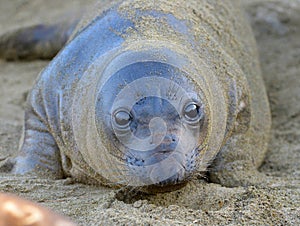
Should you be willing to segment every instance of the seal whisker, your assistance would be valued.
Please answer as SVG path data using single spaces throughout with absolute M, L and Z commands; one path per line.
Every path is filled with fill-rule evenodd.
M 133 154 L 131 150 L 127 150 L 125 157 L 123 160 L 126 160 L 129 156 L 129 158 L 133 158 L 134 160 L 139 161 L 139 160 L 143 162 L 144 162 L 144 159 L 143 159 L 138 156 L 137 157 L 134 153 Z M 128 166 L 126 163 L 124 164 Z
M 181 89 L 178 89 L 176 85 L 178 84 L 174 82 L 173 82 L 171 83 L 170 83 L 168 88 L 167 91 L 167 96 L 172 100 L 176 100 L 177 97 L 178 99 L 178 95 L 177 95 L 180 90 Z M 171 77 L 171 80 L 174 80 L 174 77 Z M 182 100 L 183 96 L 179 95 Z

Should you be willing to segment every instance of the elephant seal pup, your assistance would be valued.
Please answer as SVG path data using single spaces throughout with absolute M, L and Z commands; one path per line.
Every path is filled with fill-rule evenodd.
M 19 198 L 16 196 L 9 194 L 0 193 L 0 226 L 24 226 L 28 225 L 35 226 L 75 226 L 75 224 L 68 220 L 48 210 L 47 209 L 29 201 Z
M 163 191 L 165 187 L 175 187 L 208 170 L 210 180 L 228 186 L 246 185 L 255 183 L 258 168 L 262 162 L 266 151 L 270 126 L 270 116 L 267 98 L 260 71 L 254 39 L 248 24 L 243 15 L 239 1 L 197 0 L 182 1 L 176 0 L 172 1 L 162 0 L 156 1 L 130 0 L 113 2 L 89 15 L 80 22 L 68 43 L 63 49 L 41 73 L 28 97 L 25 118 L 24 134 L 19 154 L 15 159 L 15 164 L 12 171 L 18 174 L 31 173 L 56 178 L 71 177 L 85 183 L 98 183 L 109 186 L 130 186 L 148 188 Z

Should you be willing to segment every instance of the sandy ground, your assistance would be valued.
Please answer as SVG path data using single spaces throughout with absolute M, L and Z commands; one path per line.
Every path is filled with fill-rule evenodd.
M 267 183 L 260 187 L 246 187 L 228 188 L 203 181 L 196 181 L 175 192 L 135 198 L 127 197 L 116 190 L 79 184 L 74 184 L 67 179 L 55 181 L 0 174 L 0 191 L 10 192 L 37 202 L 69 217 L 80 225 L 103 225 L 128 224 L 135 225 L 139 224 L 148 225 L 192 225 L 196 224 L 211 225 L 300 225 L 300 48 L 300 0 L 244 0 L 256 35 L 260 54 L 263 73 L 270 99 L 273 121 L 272 134 L 268 154 L 260 171 L 268 176 L 273 183 Z M 8 62 L 0 61 L 0 160 L 15 153 L 18 148 L 18 142 L 21 134 L 24 112 L 23 107 L 26 95 L 38 73 L 48 62 L 44 61 L 24 62 Z M 82 10 L 93 1 L 82 0 L 53 1 L 39 0 L 0 0 L 0 34 L 15 28 L 40 22 L 59 20 L 64 17 Z

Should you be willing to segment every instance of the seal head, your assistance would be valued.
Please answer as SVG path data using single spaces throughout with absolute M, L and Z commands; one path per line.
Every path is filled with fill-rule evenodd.
M 206 135 L 205 129 L 206 121 L 204 104 L 196 89 L 195 85 L 184 71 L 170 64 L 152 61 L 133 63 L 122 68 L 112 75 L 99 92 L 96 108 L 96 125 L 98 125 L 98 132 L 106 139 L 112 140 L 113 148 L 108 152 L 120 159 L 127 168 L 129 184 L 152 185 L 161 185 L 176 184 L 185 181 L 196 168 L 196 159 L 199 154 L 199 149 L 201 145 L 201 141 Z

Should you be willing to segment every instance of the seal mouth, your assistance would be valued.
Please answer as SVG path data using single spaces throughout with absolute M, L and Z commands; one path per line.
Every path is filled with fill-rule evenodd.
M 150 150 L 142 153 L 134 150 L 128 151 L 129 154 L 126 155 L 125 160 L 125 161 L 129 167 L 131 166 L 144 167 L 148 166 L 152 166 L 159 163 L 172 155 L 172 154 L 175 155 L 175 150 L 173 149 L 167 149 L 155 148 L 157 149 Z
M 127 152 L 127 154 L 130 153 L 130 157 L 128 154 L 125 159 L 126 164 L 128 167 L 131 178 L 139 183 L 143 184 L 147 186 L 153 186 L 162 187 L 185 183 L 189 180 L 192 173 L 196 168 L 196 159 L 198 155 L 198 148 L 194 148 L 191 152 L 185 154 L 177 150 L 170 148 L 165 149 L 157 148 L 146 153 L 144 152 L 142 157 L 140 152 L 135 151 Z M 133 152 L 137 152 L 136 154 Z

